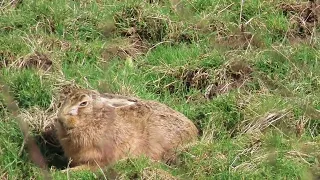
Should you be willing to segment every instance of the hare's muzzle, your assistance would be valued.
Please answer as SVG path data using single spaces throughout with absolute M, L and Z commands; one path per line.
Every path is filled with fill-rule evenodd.
M 65 118 L 58 118 L 58 122 L 59 122 L 61 126 L 67 130 L 73 129 L 75 126 L 75 122 L 76 120 L 72 117 L 67 117 Z

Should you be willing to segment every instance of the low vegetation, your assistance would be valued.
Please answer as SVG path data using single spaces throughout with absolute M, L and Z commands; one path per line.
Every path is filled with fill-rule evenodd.
M 135 0 L 85 1 L 5 0 L 0 2 L 0 81 L 9 87 L 12 94 L 19 107 L 19 118 L 28 123 L 31 135 L 36 141 L 46 159 L 51 175 L 56 179 L 230 179 L 320 179 L 320 72 L 319 68 L 320 48 L 319 43 L 320 1 L 303 1 L 299 3 L 293 0 L 281 1 L 247 0 Z M 122 161 L 100 172 L 78 172 L 60 173 L 69 164 L 55 138 L 53 123 L 61 94 L 71 86 L 76 86 L 159 101 L 183 113 L 195 123 L 200 130 L 199 141 L 186 147 L 177 153 L 174 161 L 165 163 L 153 162 L 144 157 Z M 43 176 L 42 171 L 32 159 L 24 145 L 24 139 L 16 117 L 12 116 L 6 103 L 4 94 L 0 94 L 0 179 L 37 179 Z

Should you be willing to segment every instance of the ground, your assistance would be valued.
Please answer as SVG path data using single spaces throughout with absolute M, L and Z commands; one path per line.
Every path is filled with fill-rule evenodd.
M 23 0 L 5 0 L 0 2 L 0 79 L 1 83 L 0 106 L 0 179 L 37 179 L 43 176 L 42 166 L 49 167 L 51 175 L 56 179 L 223 179 L 320 179 L 320 100 L 319 37 L 320 5 L 319 1 L 268 0 L 220 0 L 111 0 L 107 1 Z M 184 114 L 196 124 L 200 131 L 199 140 L 177 152 L 175 161 L 168 163 L 153 162 L 144 157 L 122 161 L 102 172 L 60 172 L 68 163 L 54 137 L 54 128 L 51 124 L 54 120 L 61 92 L 75 86 L 159 101 Z M 30 135 L 34 140 L 24 145 L 23 134 L 28 133 L 18 121 L 28 122 Z M 19 109 L 9 105 L 7 90 L 9 90 Z M 47 165 L 43 164 L 40 153 L 36 152 L 38 146 L 46 159 Z

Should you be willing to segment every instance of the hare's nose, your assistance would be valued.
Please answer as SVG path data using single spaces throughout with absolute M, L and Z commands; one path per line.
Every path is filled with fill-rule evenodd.
M 73 115 L 74 116 L 78 114 L 78 109 L 76 108 L 72 108 L 68 113 L 68 115 Z

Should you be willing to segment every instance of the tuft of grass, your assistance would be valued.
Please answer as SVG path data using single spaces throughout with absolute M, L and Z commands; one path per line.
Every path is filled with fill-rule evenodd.
M 37 178 L 41 176 L 39 169 L 29 160 L 27 154 L 22 152 L 23 138 L 19 128 L 17 124 L 13 118 L 4 118 L 2 115 L 1 119 L 0 128 L 2 133 L 0 138 L 1 140 L 0 147 L 0 173 L 1 177 L 9 179 Z
M 20 107 L 25 108 L 29 108 L 32 106 L 38 106 L 46 108 L 48 108 L 50 104 L 52 96 L 52 91 L 49 89 L 47 89 L 48 82 L 42 80 L 41 78 L 35 71 L 31 70 L 24 70 L 19 72 L 15 71 L 11 72 L 3 70 L 2 77 L 7 80 L 6 81 L 9 85 L 12 90 L 13 90 L 17 100 Z

